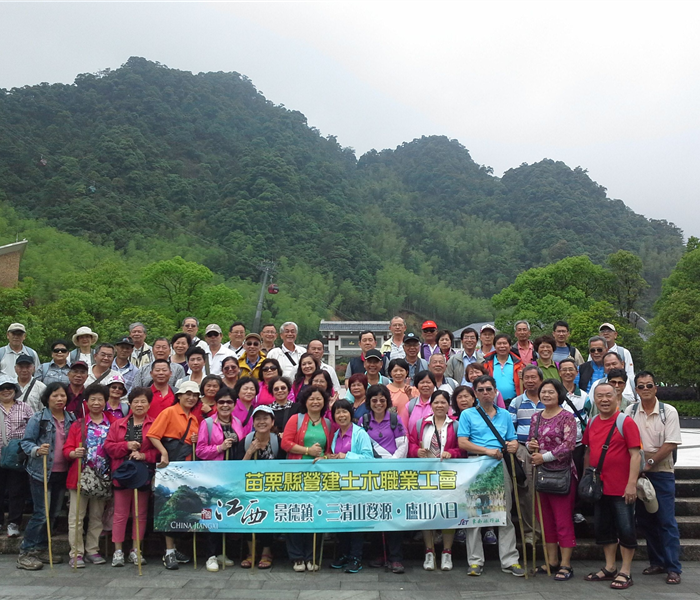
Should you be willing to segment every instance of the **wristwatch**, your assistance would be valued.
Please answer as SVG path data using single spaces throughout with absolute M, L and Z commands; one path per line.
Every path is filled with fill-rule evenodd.
M 647 464 L 650 466 L 652 466 L 656 463 L 655 462 L 654 460 L 650 458 L 650 459 L 647 460 Z

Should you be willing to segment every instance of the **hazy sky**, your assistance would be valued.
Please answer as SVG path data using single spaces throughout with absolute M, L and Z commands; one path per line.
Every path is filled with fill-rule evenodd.
M 698 2 L 426 2 L 375 2 L 253 3 L 0 3 L 0 87 L 7 88 L 43 82 L 72 82 L 77 74 L 118 67 L 131 56 L 141 56 L 175 68 L 193 71 L 236 71 L 248 76 L 269 100 L 303 112 L 311 125 L 357 151 L 391 148 L 422 135 L 441 134 L 460 140 L 478 163 L 492 166 L 497 175 L 518 164 L 549 158 L 586 168 L 592 178 L 634 210 L 649 217 L 673 221 L 688 235 L 700 236 L 700 46 Z

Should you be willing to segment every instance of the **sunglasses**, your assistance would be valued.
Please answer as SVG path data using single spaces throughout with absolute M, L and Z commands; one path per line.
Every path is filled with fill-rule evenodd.
M 385 403 L 387 402 L 385 398 L 372 398 L 370 401 L 370 403 Z
M 477 388 L 476 392 L 490 392 L 494 391 L 494 388 L 492 387 L 480 387 L 482 388 Z
M 613 381 L 608 381 L 608 383 L 614 386 L 624 386 L 626 385 L 625 382 L 617 380 L 611 380 Z
M 285 386 L 286 387 L 273 387 L 273 393 L 276 392 L 287 392 L 288 390 L 289 389 Z
M 266 366 L 261 369 L 264 372 L 278 371 L 277 367 L 273 366 Z
M 433 328 L 427 328 L 422 330 L 422 331 L 428 333 L 432 333 L 437 331 L 437 329 Z
M 655 386 L 656 385 L 652 383 L 649 383 L 645 384 L 640 384 L 636 385 L 636 389 L 640 390 L 649 389 L 653 389 Z
M 223 372 L 224 371 L 230 371 L 237 370 L 239 367 L 236 365 L 229 365 L 222 367 Z
M 209 332 L 211 333 L 207 333 L 205 337 L 217 337 L 221 336 L 221 334 L 216 332 Z
M 220 400 L 216 402 L 219 405 L 233 405 L 236 403 L 232 400 Z
M 56 348 L 51 352 L 55 353 L 64 354 L 68 352 L 67 348 Z
M 593 348 L 589 349 L 590 354 L 591 353 L 601 353 L 605 351 L 605 349 L 597 348 Z
M 257 341 L 248 341 L 244 343 L 247 346 L 259 346 L 261 342 Z

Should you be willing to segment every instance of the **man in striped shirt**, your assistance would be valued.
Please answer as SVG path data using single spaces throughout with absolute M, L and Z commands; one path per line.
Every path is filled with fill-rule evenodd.
M 527 478 L 527 488 L 518 490 L 526 542 L 532 544 L 536 531 L 533 535 L 534 524 L 532 520 L 532 495 L 533 491 L 532 470 L 530 455 L 525 444 L 529 438 L 530 424 L 532 417 L 535 413 L 544 409 L 544 405 L 539 400 L 538 391 L 543 379 L 542 371 L 535 365 L 526 365 L 521 372 L 521 378 L 525 392 L 513 399 L 508 407 L 516 432 L 519 444 L 515 459 L 522 461 Z

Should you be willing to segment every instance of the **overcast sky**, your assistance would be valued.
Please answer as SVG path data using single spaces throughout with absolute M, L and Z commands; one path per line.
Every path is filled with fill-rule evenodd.
M 442 134 L 460 140 L 477 163 L 492 166 L 498 176 L 509 168 L 549 158 L 586 168 L 592 178 L 635 211 L 650 217 L 675 222 L 688 235 L 700 236 L 700 46 L 698 2 L 417 2 L 373 2 L 257 3 L 0 3 L 0 87 L 7 88 L 44 82 L 72 82 L 77 74 L 118 67 L 131 56 L 141 56 L 174 68 L 193 71 L 236 71 L 249 77 L 268 99 L 305 113 L 311 125 L 361 154 L 370 149 L 392 148 L 422 135 Z

